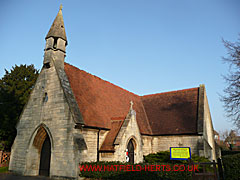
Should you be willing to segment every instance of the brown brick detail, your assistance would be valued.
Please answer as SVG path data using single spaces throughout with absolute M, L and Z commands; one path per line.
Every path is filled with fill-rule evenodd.
M 10 152 L 6 152 L 0 151 L 0 167 L 7 167 L 9 163 L 10 157 Z

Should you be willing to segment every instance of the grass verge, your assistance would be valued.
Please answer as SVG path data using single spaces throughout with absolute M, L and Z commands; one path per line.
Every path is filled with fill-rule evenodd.
M 7 173 L 8 171 L 8 167 L 0 167 L 0 173 Z

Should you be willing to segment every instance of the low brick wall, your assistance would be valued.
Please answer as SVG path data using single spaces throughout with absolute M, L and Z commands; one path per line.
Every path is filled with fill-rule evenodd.
M 10 156 L 10 152 L 6 152 L 0 151 L 0 167 L 7 167 L 9 164 Z

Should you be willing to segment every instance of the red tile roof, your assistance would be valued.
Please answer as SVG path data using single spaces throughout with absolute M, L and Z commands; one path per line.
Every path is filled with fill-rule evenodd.
M 136 112 L 136 118 L 141 134 L 154 135 L 189 134 L 197 134 L 198 95 L 199 88 L 195 88 L 169 92 L 143 96 L 139 96 L 121 88 L 109 82 L 103 80 L 97 77 L 66 63 L 64 68 L 70 83 L 71 87 L 84 120 L 85 124 L 84 125 L 110 129 L 110 130 L 103 144 L 102 150 L 113 150 L 113 143 L 121 127 L 122 123 L 121 119 L 125 119 L 130 107 L 130 101 L 134 102 L 133 108 Z
M 141 97 L 145 110 L 147 114 L 153 134 L 157 135 L 170 134 L 193 134 L 197 133 L 197 124 L 198 102 L 198 94 L 199 88 L 191 88 L 193 89 L 188 89 L 156 94 L 143 96 Z
M 134 103 L 134 109 L 137 115 L 137 120 L 141 133 L 147 134 L 151 134 L 151 130 L 141 100 L 140 96 L 138 96 L 111 83 L 110 83 L 88 73 L 73 66 L 66 63 L 64 68 L 68 78 L 80 110 L 83 116 L 84 121 L 87 126 L 91 126 L 107 128 L 111 129 L 111 117 L 126 117 L 130 107 L 130 101 L 132 100 Z
M 100 149 L 100 151 L 114 151 L 114 146 L 113 144 L 116 137 L 124 121 L 124 119 L 122 120 L 112 120 L 111 123 L 111 128 L 106 137 Z

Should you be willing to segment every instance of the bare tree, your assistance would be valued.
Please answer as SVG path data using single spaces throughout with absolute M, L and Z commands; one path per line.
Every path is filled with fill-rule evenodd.
M 223 57 L 223 61 L 229 64 L 229 72 L 227 75 L 223 76 L 227 84 L 227 86 L 224 90 L 224 94 L 225 95 L 221 96 L 221 100 L 224 104 L 224 107 L 228 117 L 232 119 L 231 120 L 235 126 L 239 129 L 240 127 L 240 36 L 238 40 L 238 41 L 234 43 L 224 40 L 223 41 L 224 45 L 226 48 L 228 52 L 228 56 L 227 57 Z
M 220 131 L 219 133 L 221 141 L 219 145 L 220 147 L 225 148 L 226 148 L 226 144 L 232 151 L 232 148 L 235 143 L 235 142 L 237 135 L 236 131 L 232 130 L 231 131 L 227 130 L 223 130 L 225 131 Z
M 225 141 L 225 140 L 229 135 L 230 131 L 228 130 L 222 130 L 224 131 L 219 131 L 220 140 Z

